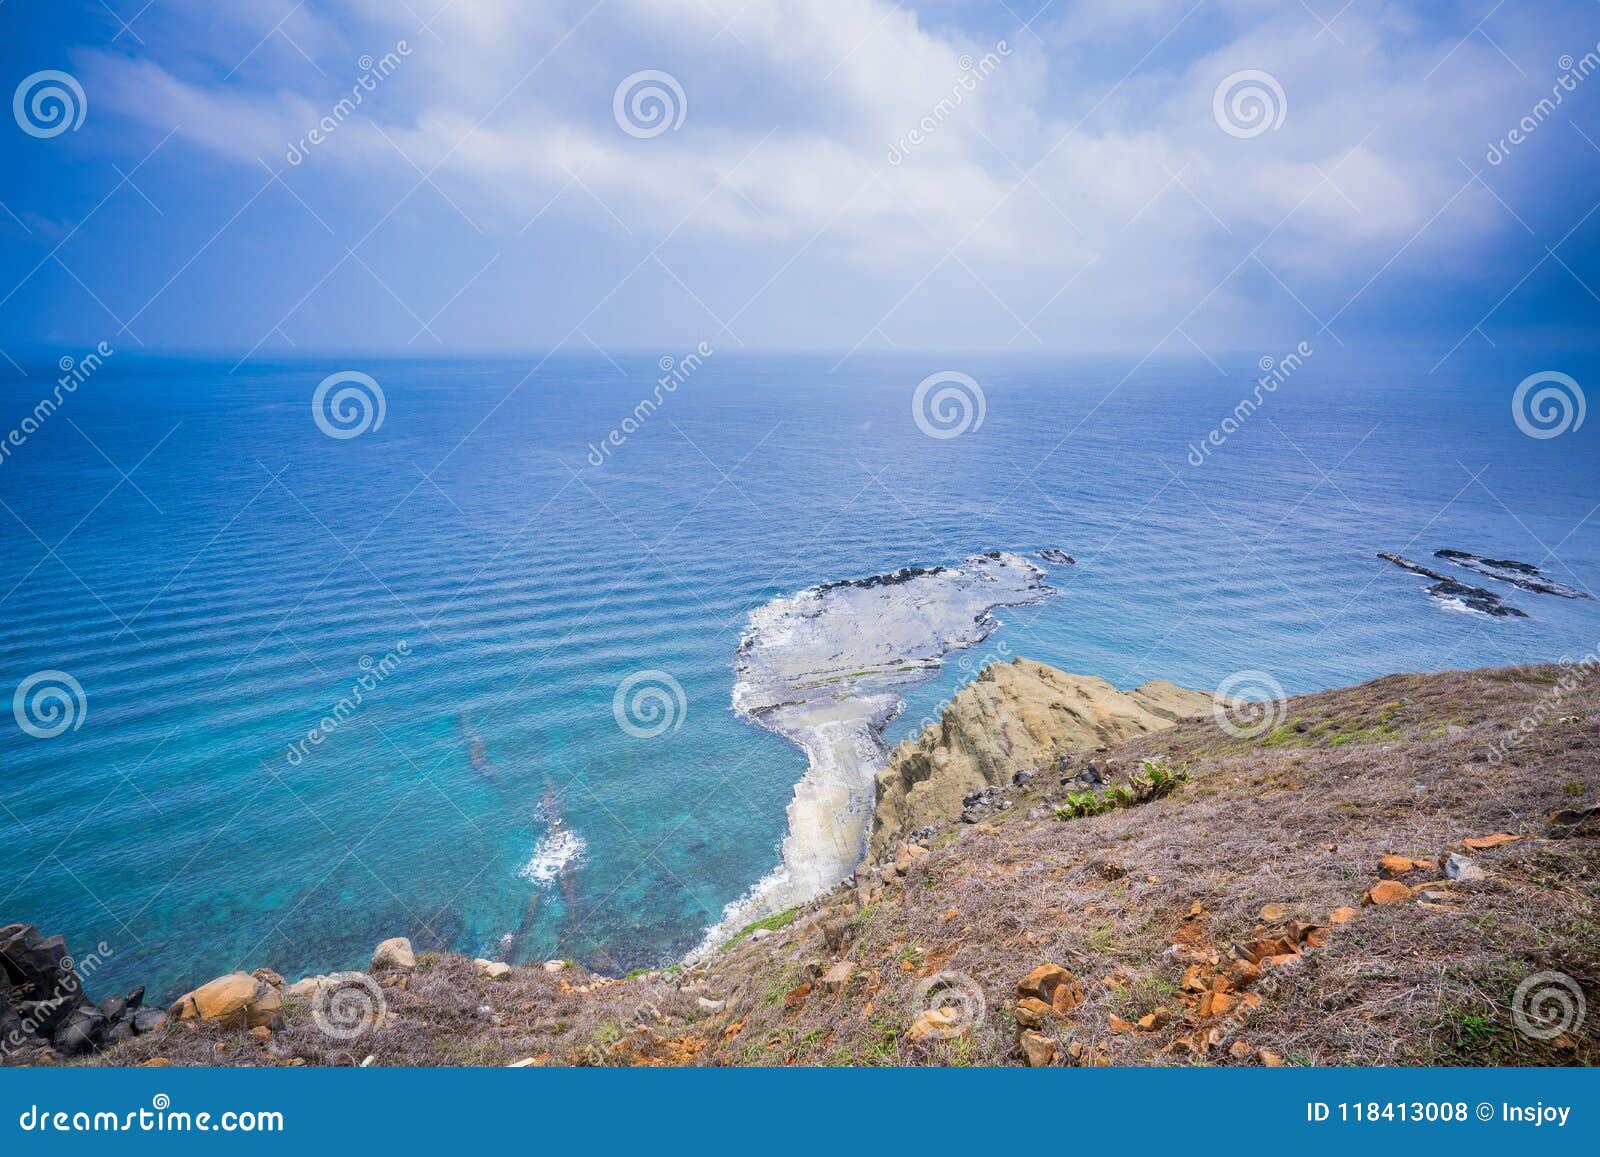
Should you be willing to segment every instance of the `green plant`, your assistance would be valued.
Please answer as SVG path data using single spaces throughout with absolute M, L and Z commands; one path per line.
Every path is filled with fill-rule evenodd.
M 727 941 L 724 947 L 731 946 L 758 930 L 766 930 L 777 931 L 794 922 L 800 911 L 798 906 L 772 916 L 752 922 Z
M 1146 760 L 1139 771 L 1133 774 L 1127 783 L 1109 788 L 1103 796 L 1089 790 L 1070 792 L 1062 803 L 1053 808 L 1056 819 L 1067 820 L 1128 808 L 1168 795 L 1189 778 L 1187 769 L 1172 770 L 1161 760 Z

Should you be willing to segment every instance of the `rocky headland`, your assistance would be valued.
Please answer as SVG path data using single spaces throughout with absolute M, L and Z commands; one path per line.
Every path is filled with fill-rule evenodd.
M 782 862 L 745 897 L 730 907 L 720 925 L 709 932 L 704 946 L 711 947 L 751 921 L 773 915 L 826 891 L 852 872 L 865 854 L 875 800 L 874 777 L 887 755 L 882 731 L 902 708 L 901 690 L 933 675 L 950 652 L 979 644 L 999 626 L 994 609 L 1038 602 L 1052 594 L 1040 569 L 1015 553 L 996 551 L 967 558 L 956 566 L 912 567 L 866 578 L 825 583 L 770 602 L 752 612 L 735 657 L 734 708 L 743 717 L 786 738 L 805 752 L 808 763 L 787 811 L 788 832 L 781 847 Z
M 1072 755 L 1168 728 L 1184 717 L 1201 715 L 1212 710 L 1211 694 L 1187 690 L 1164 681 L 1151 681 L 1125 693 L 1099 678 L 1067 674 L 1043 664 L 1020 658 L 988 666 L 950 701 L 937 724 L 927 727 L 921 736 L 898 745 L 877 777 L 876 801 L 869 854 L 879 860 L 912 831 L 961 819 L 985 789 L 1012 786 L 1014 776 L 1038 769 L 1057 772 L 1072 765 Z M 1097 768 L 1086 762 L 1081 771 L 1087 785 L 1098 786 Z

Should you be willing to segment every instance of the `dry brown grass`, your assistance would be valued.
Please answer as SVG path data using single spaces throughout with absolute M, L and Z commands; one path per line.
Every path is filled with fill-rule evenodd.
M 1398 676 L 1292 701 L 1285 726 L 1255 740 L 1235 740 L 1206 719 L 1107 752 L 1126 769 L 1160 756 L 1192 777 L 1170 798 L 1103 815 L 1060 822 L 1047 805 L 1064 791 L 1045 775 L 1011 794 L 1016 806 L 991 825 L 955 825 L 934 836 L 930 851 L 891 883 L 844 889 L 809 906 L 788 929 L 735 944 L 679 974 L 606 983 L 585 994 L 586 973 L 516 969 L 509 981 L 480 980 L 464 958 L 424 955 L 405 987 L 384 990 L 393 1021 L 353 1042 L 329 1041 L 299 1006 L 269 1044 L 208 1029 L 173 1028 L 110 1052 L 98 1063 L 127 1064 L 162 1055 L 175 1063 L 352 1064 L 504 1064 L 529 1056 L 548 1063 L 853 1064 L 1020 1064 L 1011 1012 L 1016 981 L 1044 960 L 1070 967 L 1087 985 L 1086 1003 L 1043 1026 L 1053 1039 L 1101 1048 L 1112 1064 L 1238 1063 L 1227 1049 L 1236 1040 L 1298 1064 L 1594 1064 L 1600 1061 L 1600 829 L 1571 839 L 1552 836 L 1547 811 L 1600 804 L 1600 678 L 1570 694 L 1497 766 L 1490 748 L 1555 690 L 1556 667 Z M 1291 968 L 1271 969 L 1255 987 L 1263 1002 L 1204 1058 L 1165 1051 L 1184 1028 L 1177 984 L 1187 963 L 1170 949 L 1175 938 L 1197 940 L 1228 957 L 1230 944 L 1249 939 L 1264 903 L 1283 903 L 1294 918 L 1323 926 L 1333 908 L 1359 904 L 1385 852 L 1434 859 L 1460 847 L 1461 838 L 1503 831 L 1527 838 L 1473 857 L 1490 879 L 1455 885 L 1456 907 L 1367 907 Z M 1559 1042 L 1534 1041 L 1514 1030 L 1509 1004 L 1522 978 L 1547 969 L 1571 976 L 1589 996 L 1590 1017 Z M 905 1034 L 923 1006 L 920 980 L 944 969 L 965 974 L 983 991 L 987 1013 L 957 1038 L 911 1043 Z M 1181 1015 L 1154 1033 L 1112 1034 L 1108 1017 L 1135 1019 L 1161 1005 Z M 844 993 L 823 992 L 818 973 L 842 957 L 858 966 Z M 698 995 L 726 998 L 721 1011 L 703 1011 Z M 1207 915 L 1184 922 L 1196 901 Z

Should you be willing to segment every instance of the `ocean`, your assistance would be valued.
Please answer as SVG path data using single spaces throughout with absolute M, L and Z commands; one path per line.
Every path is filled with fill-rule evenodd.
M 289 976 L 362 965 L 381 938 L 516 960 L 571 958 L 611 973 L 672 962 L 775 864 L 802 752 L 733 715 L 732 657 L 751 609 L 812 584 L 1009 549 L 1040 563 L 1057 593 L 1041 604 L 1001 609 L 999 631 L 910 692 L 888 739 L 912 735 L 983 662 L 1020 655 L 1129 686 L 1155 677 L 1209 690 L 1237 672 L 1261 673 L 1292 695 L 1399 671 L 1580 658 L 1600 645 L 1600 603 L 1518 590 L 1432 557 L 1442 547 L 1539 564 L 1554 581 L 1600 590 L 1600 422 L 1533 438 L 1513 419 L 1513 391 L 1536 370 L 1599 381 L 1589 355 L 1460 352 L 1431 374 L 1434 356 L 1367 358 L 1330 346 L 1264 369 L 1254 355 L 1225 359 L 933 354 L 753 355 L 737 352 L 415 361 L 346 356 L 287 361 L 164 359 L 120 351 L 66 373 L 47 361 L 0 389 L 0 690 L 13 710 L 0 727 L 0 922 L 27 921 L 97 954 L 96 995 L 142 983 L 165 995 L 238 967 L 269 966 Z M 1492 618 L 1424 594 L 1425 581 L 1375 558 L 1389 550 L 1499 593 L 1529 618 Z

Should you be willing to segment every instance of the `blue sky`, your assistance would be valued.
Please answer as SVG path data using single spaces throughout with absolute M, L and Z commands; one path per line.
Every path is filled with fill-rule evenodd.
M 81 125 L 53 135 L 27 106 L 0 125 L 0 370 L 52 349 L 206 350 L 242 358 L 336 349 L 436 355 L 500 351 L 750 349 L 991 348 L 1185 353 L 1290 348 L 1298 339 L 1417 348 L 1431 359 L 1513 344 L 1589 345 L 1600 328 L 1600 71 L 1600 6 L 1592 0 L 1527 5 L 1309 0 L 1009 0 L 1005 3 L 697 0 L 221 0 L 12 0 L 0 6 L 0 77 L 11 94 L 42 70 L 66 72 L 83 92 Z M 671 128 L 617 112 L 619 85 L 645 69 L 664 75 Z

